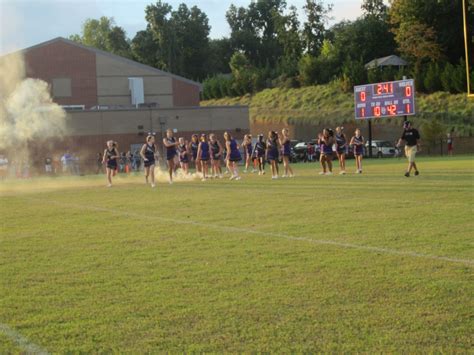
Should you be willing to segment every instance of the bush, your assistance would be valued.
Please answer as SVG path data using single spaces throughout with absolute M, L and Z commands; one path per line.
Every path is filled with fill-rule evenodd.
M 298 65 L 299 71 L 299 80 L 302 86 L 308 86 L 318 84 L 326 84 L 330 82 L 334 77 L 337 73 L 338 69 L 335 60 L 324 56 L 315 57 L 308 54 L 301 58 Z
M 341 87 L 343 91 L 348 92 L 352 91 L 354 86 L 363 84 L 367 82 L 367 73 L 362 60 L 356 61 L 351 61 L 347 60 L 343 67 L 343 72 L 342 76 L 340 80 Z
M 441 91 L 442 87 L 441 81 L 440 78 L 440 69 L 438 64 L 436 63 L 430 63 L 428 66 L 424 79 L 424 86 L 427 93 L 431 93 L 439 91 Z

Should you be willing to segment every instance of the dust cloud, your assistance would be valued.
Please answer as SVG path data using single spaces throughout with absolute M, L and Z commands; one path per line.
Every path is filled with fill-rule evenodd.
M 10 159 L 23 160 L 29 159 L 27 145 L 37 139 L 43 140 L 53 137 L 62 137 L 66 132 L 66 112 L 57 104 L 52 101 L 49 84 L 42 80 L 26 78 L 24 57 L 19 53 L 15 53 L 0 58 L 0 150 L 8 155 Z

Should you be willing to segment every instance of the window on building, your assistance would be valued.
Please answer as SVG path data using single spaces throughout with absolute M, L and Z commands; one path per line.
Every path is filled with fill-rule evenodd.
M 57 98 L 64 97 L 70 97 L 72 96 L 71 83 L 71 79 L 69 78 L 54 78 L 52 81 L 52 87 L 53 97 Z

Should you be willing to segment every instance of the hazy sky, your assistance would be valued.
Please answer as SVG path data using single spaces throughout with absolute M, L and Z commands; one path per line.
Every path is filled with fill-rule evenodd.
M 0 54 L 2 54 L 27 47 L 60 36 L 65 37 L 80 32 L 82 23 L 88 18 L 98 18 L 102 16 L 114 17 L 116 24 L 124 28 L 128 37 L 133 38 L 136 32 L 146 28 L 144 8 L 154 0 L 121 0 L 117 1 L 105 0 L 0 0 Z M 232 3 L 238 6 L 246 6 L 252 1 L 248 0 L 169 0 L 165 1 L 175 8 L 181 3 L 185 2 L 189 7 L 196 5 L 208 15 L 211 28 L 211 38 L 220 38 L 229 34 L 229 28 L 225 19 L 225 13 Z M 360 5 L 363 0 L 324 0 L 335 5 L 332 14 L 334 19 L 331 23 L 337 22 L 343 19 L 355 19 L 361 14 Z M 288 5 L 294 5 L 301 10 L 306 0 L 287 0 Z

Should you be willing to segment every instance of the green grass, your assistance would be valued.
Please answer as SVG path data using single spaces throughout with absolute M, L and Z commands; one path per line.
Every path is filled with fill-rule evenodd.
M 143 185 L 141 176 L 120 178 L 113 189 L 105 189 L 103 176 L 9 181 L 0 184 L 1 237 L 0 242 L 0 322 L 50 352 L 225 352 L 463 352 L 472 351 L 474 318 L 473 236 L 474 168 L 472 157 L 420 159 L 421 176 L 407 179 L 403 175 L 406 161 L 389 159 L 365 161 L 364 175 L 318 176 L 316 165 L 293 165 L 298 177 L 290 180 L 271 181 L 268 176 L 245 175 L 242 181 L 181 182 L 171 185 L 160 183 L 155 190 Z M 0 353 L 23 351 L 15 341 L 0 331 Z M 350 160 L 349 171 L 355 170 Z
M 354 101 L 353 94 L 342 92 L 338 84 L 335 82 L 325 85 L 312 86 L 295 89 L 276 88 L 264 90 L 253 95 L 248 95 L 241 97 L 212 100 L 200 102 L 202 106 L 215 105 L 248 105 L 250 109 L 250 119 L 255 122 L 280 122 L 296 124 L 300 123 L 309 124 L 331 123 L 335 125 L 354 121 Z M 430 95 L 416 94 L 417 116 L 411 119 L 418 123 L 436 118 L 450 129 L 455 126 L 457 132 L 462 135 L 471 133 L 474 126 L 474 100 L 469 100 L 465 94 L 459 94 L 455 95 L 443 92 L 438 92 Z M 384 118 L 383 123 L 400 125 L 399 121 Z

